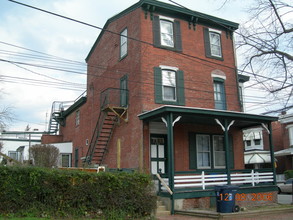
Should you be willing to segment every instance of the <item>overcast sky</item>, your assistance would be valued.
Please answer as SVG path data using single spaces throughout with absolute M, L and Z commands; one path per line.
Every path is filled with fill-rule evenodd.
M 93 28 L 67 20 L 5 0 L 0 0 L 0 85 L 1 91 L 0 108 L 12 106 L 15 119 L 10 125 L 8 130 L 24 130 L 28 124 L 33 129 L 45 130 L 48 122 L 53 101 L 69 101 L 74 100 L 86 89 L 86 68 L 85 59 L 99 33 L 98 29 Z M 18 0 L 24 3 L 88 23 L 96 26 L 103 27 L 107 19 L 137 2 L 138 0 L 54 0 L 47 1 L 34 0 Z M 242 1 L 238 0 L 228 1 L 225 6 L 221 7 L 224 0 L 175 0 L 179 3 L 193 10 L 233 21 L 242 24 L 248 17 L 245 10 L 251 1 Z M 251 113 L 257 113 L 257 109 L 251 108 Z M 59 70 L 54 70 L 42 67 L 52 67 Z M 29 63 L 37 66 L 24 65 L 23 63 Z M 59 69 L 67 69 L 66 73 Z M 163 1 L 172 4 L 169 0 Z

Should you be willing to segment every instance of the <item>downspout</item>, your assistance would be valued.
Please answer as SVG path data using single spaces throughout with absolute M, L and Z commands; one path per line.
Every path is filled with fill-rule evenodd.
M 173 193 L 174 192 L 174 147 L 173 126 L 173 113 L 169 113 L 167 116 L 167 136 L 168 154 L 168 169 L 169 187 Z M 174 215 L 174 193 L 171 196 L 171 214 Z

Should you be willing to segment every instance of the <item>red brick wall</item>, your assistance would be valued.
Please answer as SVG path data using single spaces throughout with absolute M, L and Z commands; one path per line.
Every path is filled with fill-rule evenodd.
M 177 123 L 174 128 L 174 151 L 176 156 L 175 158 L 175 171 L 185 171 L 189 170 L 189 140 L 188 136 L 189 132 L 199 133 L 204 134 L 210 134 L 223 135 L 223 131 L 218 127 L 209 126 L 205 125 L 193 124 L 181 124 Z M 234 163 L 234 169 L 244 169 L 244 153 L 243 146 L 242 135 L 241 131 L 231 130 L 233 138 Z
M 154 78 L 153 67 L 161 65 L 176 67 L 184 71 L 185 96 L 186 106 L 208 108 L 214 109 L 213 80 L 211 76 L 211 72 L 217 69 L 223 71 L 227 78 L 225 82 L 227 103 L 227 110 L 240 111 L 240 105 L 238 99 L 238 87 L 236 81 L 233 43 L 230 37 L 226 38 L 226 33 L 222 30 L 222 48 L 224 61 L 219 61 L 214 59 L 206 58 L 205 53 L 203 34 L 203 26 L 198 24 L 195 31 L 189 28 L 188 22 L 180 19 L 183 52 L 179 53 L 168 50 L 158 48 L 148 45 L 142 45 L 142 81 L 147 82 L 142 85 L 143 103 L 143 110 L 149 110 L 159 106 L 154 101 Z M 143 15 L 142 18 L 143 25 L 141 30 L 142 36 L 144 41 L 151 43 L 153 42 L 152 22 L 149 18 L 145 20 Z
M 149 166 L 149 136 L 147 125 L 143 128 L 143 123 L 136 116 L 146 110 L 150 110 L 159 106 L 154 100 L 154 78 L 153 67 L 163 65 L 177 67 L 184 71 L 185 95 L 186 106 L 208 108 L 214 108 L 213 83 L 211 72 L 217 69 L 223 71 L 226 76 L 225 86 L 228 110 L 240 111 L 240 105 L 238 99 L 238 89 L 235 72 L 233 43 L 230 37 L 226 38 L 226 32 L 222 30 L 222 48 L 224 61 L 206 58 L 203 37 L 203 26 L 198 24 L 195 31 L 188 28 L 188 22 L 181 20 L 181 29 L 183 53 L 178 53 L 168 50 L 160 49 L 147 44 L 128 39 L 128 55 L 120 61 L 119 56 L 119 48 L 120 36 L 107 32 L 103 34 L 88 60 L 87 91 L 87 102 L 80 108 L 80 125 L 75 127 L 75 112 L 68 116 L 66 120 L 66 126 L 61 128 L 61 133 L 64 137 L 63 141 L 73 141 L 74 148 L 79 148 L 80 157 L 85 156 L 88 148 L 85 144 L 87 138 L 90 142 L 100 111 L 100 93 L 107 88 L 120 88 L 120 77 L 128 74 L 129 104 L 128 112 L 129 118 L 127 123 L 123 121 L 115 128 L 104 163 L 111 167 L 117 167 L 117 140 L 121 139 L 121 167 L 137 168 L 140 163 L 140 145 L 144 145 L 144 163 L 147 170 Z M 127 26 L 128 36 L 153 44 L 152 21 L 149 16 L 145 20 L 145 14 L 141 9 L 137 9 L 109 24 L 106 29 L 120 34 Z M 188 132 L 195 129 L 190 126 L 181 130 L 175 128 L 175 152 L 181 154 L 183 158 L 188 157 Z M 218 128 L 214 128 L 201 126 L 196 128 L 202 132 L 219 132 Z M 243 148 L 240 147 L 238 135 L 233 146 L 237 146 L 234 152 L 243 153 Z M 185 169 L 188 164 L 178 165 L 177 169 Z M 241 159 L 235 168 L 241 168 Z M 184 149 L 180 152 L 179 147 L 184 144 Z
M 41 143 L 44 144 L 56 143 L 64 141 L 63 140 L 63 136 L 61 135 L 42 135 L 41 139 Z

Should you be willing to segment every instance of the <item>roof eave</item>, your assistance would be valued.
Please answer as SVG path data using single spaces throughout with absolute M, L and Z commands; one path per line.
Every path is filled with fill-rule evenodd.
M 183 8 L 173 5 L 158 1 L 154 0 L 140 0 L 140 1 L 108 19 L 101 31 L 98 37 L 92 47 L 90 51 L 85 60 L 86 60 L 87 63 L 89 59 L 100 39 L 110 23 L 136 9 L 141 7 L 145 9 L 150 5 L 155 7 L 155 10 L 170 10 L 179 14 L 187 16 L 194 17 L 201 19 L 202 21 L 209 22 L 219 25 L 228 29 L 231 31 L 238 29 L 239 24 L 234 22 L 229 21 L 227 20 L 212 16 L 202 13 Z
M 165 105 L 150 111 L 143 113 L 139 115 L 138 116 L 140 120 L 147 120 L 155 117 L 162 114 L 171 113 L 195 114 L 200 115 L 220 117 L 227 118 L 233 118 L 245 121 L 249 121 L 253 120 L 261 122 L 268 122 L 277 121 L 278 117 L 267 116 L 254 114 L 249 114 L 241 112 L 227 111 L 218 110 L 212 109 L 197 108 L 187 107 L 171 106 Z

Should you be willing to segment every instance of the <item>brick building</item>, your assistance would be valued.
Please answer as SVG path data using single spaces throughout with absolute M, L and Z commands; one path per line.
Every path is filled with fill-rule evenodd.
M 259 192 L 259 185 L 266 182 L 261 192 L 275 193 L 275 170 L 273 165 L 263 173 L 265 182 L 261 177 L 255 182 L 254 171 L 244 169 L 244 149 L 241 129 L 262 124 L 271 131 L 271 122 L 277 118 L 243 113 L 240 85 L 249 79 L 245 76 L 238 75 L 235 61 L 233 33 L 238 27 L 236 23 L 154 0 L 142 0 L 108 20 L 86 59 L 88 67 L 87 80 L 87 93 L 78 99 L 70 107 L 64 107 L 62 103 L 54 103 L 50 127 L 52 133 L 59 131 L 54 135 L 43 136 L 43 143 L 72 142 L 73 148 L 73 165 L 78 166 L 85 164 L 104 166 L 111 168 L 130 168 L 160 175 L 170 188 L 167 190 L 158 186 L 159 194 L 171 200 L 171 210 L 185 208 L 191 204 L 199 204 L 198 200 L 203 200 L 204 206 L 208 206 L 214 202 L 214 185 L 223 184 L 246 184 L 239 192 L 246 193 Z M 270 143 L 270 151 L 273 158 L 273 147 Z M 271 134 L 267 137 L 271 144 Z
M 282 174 L 287 170 L 292 170 L 293 168 L 293 162 L 292 158 L 293 154 L 293 114 L 284 114 L 279 117 L 279 121 L 278 122 L 274 122 L 272 127 L 274 132 L 273 138 L 275 150 L 275 155 L 277 159 L 277 173 Z

